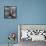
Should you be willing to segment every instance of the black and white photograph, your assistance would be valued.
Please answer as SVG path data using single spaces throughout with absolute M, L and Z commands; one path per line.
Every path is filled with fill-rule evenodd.
M 16 7 L 17 6 L 4 6 L 4 18 L 7 19 L 16 19 L 17 13 L 17 11 L 15 10 L 17 10 Z

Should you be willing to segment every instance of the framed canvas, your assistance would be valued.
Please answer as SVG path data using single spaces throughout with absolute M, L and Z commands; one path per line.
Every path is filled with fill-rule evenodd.
M 46 41 L 46 25 L 26 25 L 28 24 L 21 25 L 21 23 L 18 27 L 18 31 L 20 32 L 17 33 L 20 33 L 19 38 L 20 36 L 20 41 L 25 39 L 25 40 L 38 41 Z M 19 28 L 20 28 L 20 29 L 19 30 Z

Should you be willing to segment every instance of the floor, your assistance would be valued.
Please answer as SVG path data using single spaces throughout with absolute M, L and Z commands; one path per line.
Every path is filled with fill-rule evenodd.
M 46 42 L 44 41 L 36 41 L 32 42 L 31 40 L 25 41 L 27 40 L 21 40 L 19 44 L 15 44 L 14 46 L 46 46 Z M 0 44 L 0 46 L 8 46 L 8 44 Z M 10 46 L 11 46 L 11 45 L 10 44 Z
M 44 41 L 36 41 L 32 42 L 31 40 L 25 41 L 26 40 L 21 40 L 20 42 L 20 46 L 46 46 L 46 42 Z
M 0 44 L 0 46 L 8 46 L 8 44 Z M 9 45 L 12 46 L 18 46 L 18 44 L 14 44 L 16 45 Z

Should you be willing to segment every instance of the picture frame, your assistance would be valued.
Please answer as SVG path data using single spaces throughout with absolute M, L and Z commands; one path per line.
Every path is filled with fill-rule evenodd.
M 17 7 L 15 6 L 4 6 L 4 19 L 16 19 L 17 15 Z

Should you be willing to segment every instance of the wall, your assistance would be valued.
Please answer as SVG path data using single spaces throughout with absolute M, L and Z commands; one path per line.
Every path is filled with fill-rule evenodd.
M 10 31 L 11 32 L 18 32 L 17 27 L 18 24 L 46 24 L 46 0 L 0 0 L 0 44 L 4 44 L 8 43 L 8 41 L 7 37 Z M 15 19 L 4 19 L 4 6 L 8 6 L 6 5 L 12 6 L 13 5 L 17 7 L 17 18 Z

